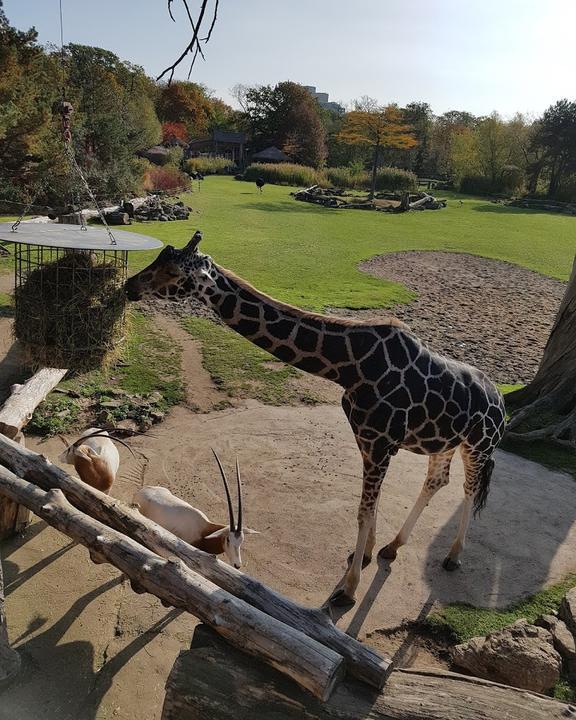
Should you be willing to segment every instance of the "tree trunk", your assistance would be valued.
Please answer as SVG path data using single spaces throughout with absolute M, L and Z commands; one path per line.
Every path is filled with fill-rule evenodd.
M 254 579 L 220 561 L 215 557 L 195 548 L 114 498 L 94 489 L 50 463 L 47 459 L 0 436 L 0 463 L 8 467 L 16 474 L 47 490 L 54 488 L 61 489 L 72 504 L 89 515 L 132 538 L 163 558 L 178 557 L 190 568 L 220 587 L 278 620 L 306 634 L 344 657 L 348 672 L 364 682 L 378 688 L 382 687 L 391 668 L 391 663 L 372 648 L 357 641 L 335 626 L 327 615 L 319 609 L 309 609 L 297 604 Z
M 177 558 L 163 558 L 128 537 L 81 512 L 70 504 L 61 490 L 44 491 L 0 466 L 0 492 L 23 504 L 54 527 L 88 548 L 91 560 L 96 563 L 110 563 L 129 577 L 135 592 L 150 592 L 168 605 L 184 609 L 208 624 L 231 643 L 250 655 L 264 661 L 322 700 L 328 699 L 335 685 L 344 673 L 344 662 L 341 656 L 303 633 L 290 627 L 228 593 L 188 568 Z
M 377 144 L 374 148 L 374 152 L 372 169 L 371 182 L 371 188 L 369 196 L 370 201 L 374 199 L 376 191 L 376 184 L 378 164 L 380 148 Z
M 575 258 L 570 279 L 545 348 L 539 368 L 532 382 L 524 388 L 509 394 L 507 400 L 514 412 L 508 427 L 508 436 L 529 441 L 540 439 L 550 440 L 566 446 L 576 448 L 576 256 Z
M 380 694 L 357 683 L 341 683 L 327 703 L 320 703 L 261 662 L 251 661 L 239 651 L 228 646 L 205 627 L 196 628 L 191 649 L 179 655 L 166 684 L 166 693 L 161 720 L 303 720 L 442 720 L 563 720 L 574 716 L 567 705 L 541 695 L 455 673 L 430 670 L 394 670 Z

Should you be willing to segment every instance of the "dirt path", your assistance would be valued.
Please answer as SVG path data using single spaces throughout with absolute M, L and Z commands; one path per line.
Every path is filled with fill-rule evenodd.
M 434 252 L 400 252 L 377 257 L 361 264 L 359 269 L 374 276 L 402 283 L 418 293 L 418 298 L 410 304 L 397 306 L 388 311 L 405 321 L 432 348 L 449 356 L 472 364 L 487 372 L 494 381 L 505 383 L 529 382 L 536 371 L 566 284 L 512 264 L 465 254 Z M 369 318 L 379 314 L 372 311 L 337 311 Z
M 229 468 L 239 455 L 245 483 L 246 522 L 263 533 L 247 539 L 244 570 L 293 598 L 309 605 L 320 605 L 343 571 L 345 558 L 353 546 L 357 504 L 360 491 L 360 457 L 341 410 L 336 406 L 273 407 L 251 402 L 243 406 L 201 415 L 178 407 L 152 437 L 133 441 L 150 458 L 145 483 L 164 485 L 217 518 L 225 518 L 225 506 L 217 473 L 209 448 L 214 445 Z M 4 544 L 10 635 L 24 657 L 24 671 L 19 684 L 2 695 L 0 720 L 158 720 L 165 681 L 178 650 L 189 643 L 194 619 L 166 610 L 154 597 L 134 595 L 113 568 L 91 564 L 84 549 L 70 546 L 67 540 L 38 520 L 23 538 Z M 456 531 L 463 476 L 459 460 L 454 463 L 452 483 L 432 500 L 408 544 L 391 567 L 371 565 L 364 573 L 357 606 L 339 622 L 343 627 L 390 653 L 406 638 L 402 621 L 425 617 L 437 603 L 460 601 L 493 607 L 507 604 L 576 569 L 576 496 L 573 479 L 510 455 L 499 452 L 489 506 L 472 526 L 462 570 L 453 574 L 444 573 L 440 564 Z M 385 482 L 378 524 L 378 548 L 394 536 L 419 491 L 425 472 L 426 459 L 403 452 L 395 458 Z M 122 474 L 112 492 L 127 500 L 141 483 L 133 459 L 122 449 Z M 54 459 L 59 451 L 59 440 L 29 444 Z M 432 656 L 419 652 L 415 662 L 429 665 Z M 537 515 L 539 532 L 533 533 Z

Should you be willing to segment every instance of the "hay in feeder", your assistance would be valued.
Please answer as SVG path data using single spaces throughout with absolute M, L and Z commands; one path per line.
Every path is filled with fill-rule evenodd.
M 35 269 L 29 271 L 15 290 L 15 311 L 14 332 L 23 347 L 26 362 L 31 366 L 65 367 L 76 370 L 88 370 L 99 366 L 118 347 L 124 331 L 125 296 L 123 291 L 124 265 L 101 258 L 95 251 L 65 251 L 55 260 L 46 263 L 39 248 Z

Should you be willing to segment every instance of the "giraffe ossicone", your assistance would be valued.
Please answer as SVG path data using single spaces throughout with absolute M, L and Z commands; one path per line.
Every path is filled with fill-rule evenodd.
M 493 466 L 493 454 L 502 437 L 506 423 L 503 396 L 485 374 L 475 368 L 433 352 L 399 320 L 393 317 L 373 323 L 310 313 L 271 298 L 218 264 L 197 249 L 203 234 L 197 231 L 188 245 L 179 251 L 170 246 L 164 248 L 154 262 L 125 283 L 127 296 L 133 301 L 147 296 L 176 301 L 193 296 L 215 311 L 228 326 L 277 358 L 307 372 L 332 380 L 343 388 L 342 405 L 362 455 L 364 471 L 362 493 L 358 514 L 358 537 L 352 560 L 340 585 L 331 598 L 337 604 L 353 603 L 362 567 L 371 560 L 375 542 L 376 515 L 381 485 L 391 459 L 400 448 L 429 456 L 428 472 L 420 495 L 395 539 L 381 550 L 381 556 L 392 560 L 401 546 L 406 543 L 416 521 L 434 494 L 449 481 L 450 461 L 459 446 L 465 468 L 464 501 L 457 535 L 442 566 L 451 571 L 460 565 L 460 556 L 473 510 L 480 511 L 486 503 Z

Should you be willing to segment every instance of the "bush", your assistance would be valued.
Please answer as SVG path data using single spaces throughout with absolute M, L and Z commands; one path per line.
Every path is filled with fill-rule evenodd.
M 169 148 L 168 149 L 168 158 L 165 164 L 174 166 L 178 168 L 180 167 L 183 159 L 184 150 L 179 146 L 174 146 Z
M 393 167 L 382 167 L 377 170 L 376 185 L 376 191 L 393 191 L 397 190 L 408 191 L 417 189 L 417 177 L 413 172 Z M 370 185 L 370 176 L 368 182 L 368 188 Z
M 308 166 L 289 163 L 280 163 L 276 164 L 268 163 L 256 163 L 249 166 L 244 173 L 245 180 L 254 182 L 258 177 L 262 177 L 266 182 L 272 184 L 309 187 L 315 184 L 323 185 L 327 185 L 327 178 L 322 172 Z
M 177 168 L 171 165 L 165 166 L 152 166 L 146 170 L 144 178 L 144 189 L 148 191 L 173 191 L 188 190 L 190 186 L 190 178 L 184 173 Z
M 462 178 L 460 182 L 459 189 L 460 193 L 475 195 L 488 195 L 503 193 L 503 183 L 493 183 L 491 179 L 485 176 L 479 175 L 467 175 Z
M 204 175 L 215 174 L 233 174 L 236 170 L 236 165 L 232 160 L 222 157 L 199 157 L 197 158 L 192 158 L 186 161 L 185 167 L 188 172 L 199 172 Z
M 391 167 L 383 167 L 378 169 L 376 180 L 376 190 L 380 191 L 411 190 L 417 190 L 417 178 L 415 174 L 409 171 Z M 333 186 L 359 190 L 369 190 L 371 185 L 371 172 L 348 167 L 327 168 L 326 174 L 329 181 Z
M 363 170 L 354 169 L 349 167 L 335 167 L 326 169 L 326 175 L 331 185 L 340 188 L 346 188 L 359 190 L 369 188 L 370 180 L 369 173 Z

